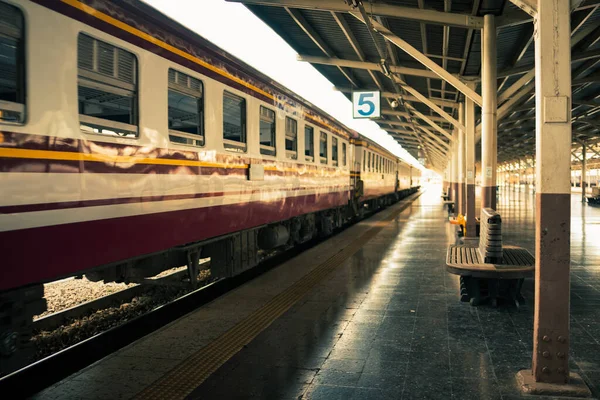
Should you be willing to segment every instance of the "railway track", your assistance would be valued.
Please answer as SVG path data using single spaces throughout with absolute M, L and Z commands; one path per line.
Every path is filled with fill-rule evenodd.
M 33 321 L 32 325 L 33 331 L 37 332 L 42 331 L 49 331 L 58 328 L 66 322 L 84 316 L 89 313 L 94 311 L 103 309 L 126 301 L 145 292 L 149 289 L 157 285 L 166 285 L 173 284 L 187 276 L 187 270 L 182 270 L 150 280 L 148 282 L 127 288 L 83 303 L 55 313 L 50 314 Z
M 316 238 L 288 250 L 273 254 L 262 261 L 258 266 L 232 278 L 217 280 L 130 320 L 100 333 L 33 363 L 0 379 L 0 393 L 18 393 L 24 397 L 28 397 L 42 390 L 160 328 L 256 277 L 344 230 L 353 224 L 349 223 L 326 238 Z M 60 326 L 61 321 L 78 317 L 98 307 L 116 302 L 123 298 L 135 296 L 136 291 L 143 290 L 149 285 L 138 285 L 39 319 L 33 323 L 36 329 Z M 154 285 L 185 275 L 188 271 L 184 270 L 162 278 L 163 282 L 157 281 Z M 365 214 L 365 217 L 375 214 L 378 210 Z

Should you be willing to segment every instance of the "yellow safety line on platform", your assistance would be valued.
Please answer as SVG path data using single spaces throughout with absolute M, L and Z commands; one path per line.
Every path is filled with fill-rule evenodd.
M 221 336 L 186 359 L 148 387 L 136 395 L 135 399 L 183 399 L 196 389 L 214 372 L 304 296 L 318 283 L 345 261 L 357 252 L 369 241 L 411 204 L 422 193 L 419 193 L 385 218 L 375 223 L 373 227 L 352 242 L 340 251 L 322 263 L 298 281 Z

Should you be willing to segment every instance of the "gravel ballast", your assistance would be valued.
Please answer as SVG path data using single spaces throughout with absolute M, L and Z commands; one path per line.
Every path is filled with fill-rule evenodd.
M 150 311 L 194 290 L 189 286 L 165 286 L 151 286 L 142 294 L 136 296 L 115 306 L 91 312 L 82 317 L 69 320 L 60 327 L 51 331 L 43 331 L 35 332 L 31 340 L 36 350 L 36 361 L 61 350 Z M 33 319 L 37 319 L 49 314 L 55 313 L 100 297 L 135 286 L 135 284 L 92 282 L 84 279 L 69 279 L 45 285 L 45 294 L 48 304 L 48 311 Z M 202 270 L 199 275 L 200 286 L 210 283 L 210 270 Z M 179 269 L 173 269 L 162 273 L 157 277 L 170 274 Z

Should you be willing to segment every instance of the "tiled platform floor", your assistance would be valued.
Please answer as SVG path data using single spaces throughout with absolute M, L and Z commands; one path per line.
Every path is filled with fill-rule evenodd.
M 472 307 L 458 301 L 458 279 L 444 270 L 446 246 L 456 241 L 455 228 L 447 223 L 447 213 L 442 206 L 439 187 L 431 187 L 369 242 L 220 368 L 190 395 L 189 399 L 222 399 L 241 398 L 290 399 L 505 399 L 521 398 L 513 377 L 518 370 L 530 367 L 532 343 L 532 281 L 526 283 L 524 293 L 528 302 L 518 311 L 513 308 Z M 128 398 L 195 351 L 241 319 L 239 309 L 257 307 L 291 275 L 298 275 L 332 251 L 353 239 L 354 231 L 372 222 L 364 221 L 313 250 L 309 264 L 299 256 L 296 263 L 278 268 L 212 305 L 205 307 L 165 329 L 40 394 L 38 398 Z M 575 194 L 572 210 L 572 365 L 590 385 L 596 397 L 600 397 L 600 209 L 581 205 Z M 532 195 L 504 188 L 500 191 L 499 208 L 503 218 L 504 243 L 524 246 L 534 251 L 534 199 Z M 260 283 L 270 287 L 268 291 L 251 289 Z M 227 322 L 227 326 L 210 326 L 213 319 L 217 325 Z M 245 292 L 247 301 L 239 302 Z
M 471 307 L 458 301 L 458 279 L 444 271 L 444 258 L 447 244 L 455 241 L 454 230 L 444 221 L 447 216 L 435 187 L 431 189 L 342 267 L 312 295 L 267 329 L 246 348 L 230 360 L 189 397 L 194 399 L 218 398 L 407 399 L 509 399 L 521 397 L 513 378 L 517 371 L 530 367 L 532 343 L 532 317 L 533 281 L 527 282 L 525 292 L 527 303 L 519 310 L 508 308 Z M 581 205 L 574 195 L 573 212 L 572 368 L 581 374 L 593 389 L 595 396 L 600 395 L 600 210 Z M 500 193 L 499 210 L 504 218 L 505 244 L 518 244 L 534 250 L 534 196 L 504 188 Z

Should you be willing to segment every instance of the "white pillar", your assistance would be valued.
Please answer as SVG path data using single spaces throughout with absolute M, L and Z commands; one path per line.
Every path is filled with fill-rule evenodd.
M 466 142 L 465 162 L 466 172 L 465 178 L 466 184 L 466 207 L 465 214 L 467 218 L 466 223 L 466 233 L 465 237 L 476 238 L 476 220 L 475 197 L 475 126 L 476 122 L 475 117 L 475 105 L 473 101 L 466 97 L 465 102 L 465 111 L 464 115 L 466 132 L 465 136 Z
M 491 208 L 496 209 L 496 171 L 497 149 L 497 70 L 496 61 L 497 57 L 496 46 L 496 26 L 494 14 L 486 14 L 484 17 L 484 27 L 482 31 L 482 133 L 481 141 L 482 149 L 482 159 L 481 198 L 482 208 Z
M 454 202 L 455 216 L 458 209 L 458 203 L 459 199 L 458 192 L 458 177 L 459 173 L 458 164 L 458 146 L 457 133 L 457 129 L 454 129 L 453 138 L 455 139 L 452 143 L 451 149 L 452 153 L 452 185 L 453 191 L 452 189 L 453 195 L 452 199 Z
M 580 184 L 582 191 L 582 202 L 586 202 L 586 190 L 587 174 L 586 145 L 584 141 L 582 144 L 582 159 L 581 180 L 581 184 Z
M 457 142 L 458 154 L 458 214 L 465 215 L 465 205 L 466 201 L 465 196 L 465 184 L 464 179 L 466 163 L 465 162 L 465 136 L 466 132 L 464 130 L 458 129 L 458 144 Z M 460 102 L 458 110 L 458 119 L 460 123 L 464 126 L 464 103 Z

